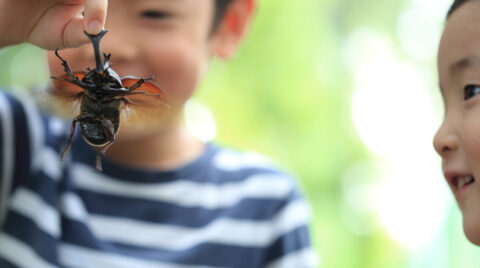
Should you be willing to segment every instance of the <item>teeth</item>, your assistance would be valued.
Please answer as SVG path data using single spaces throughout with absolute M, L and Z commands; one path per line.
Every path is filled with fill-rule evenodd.
M 475 181 L 475 180 L 473 176 L 461 176 L 463 177 L 458 177 L 456 182 L 457 184 L 457 189 L 460 189 L 464 187 L 464 186 L 469 184 Z

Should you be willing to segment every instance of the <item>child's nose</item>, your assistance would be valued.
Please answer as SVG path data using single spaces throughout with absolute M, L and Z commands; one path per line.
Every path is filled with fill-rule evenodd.
M 444 157 L 450 152 L 452 152 L 458 149 L 459 143 L 458 137 L 455 133 L 448 131 L 448 130 L 445 125 L 442 125 L 442 126 L 437 132 L 434 138 L 433 143 L 435 149 L 440 156 Z
M 111 31 L 106 34 L 101 43 L 101 51 L 107 53 L 111 53 L 111 60 L 112 64 L 119 63 L 128 62 L 133 60 L 137 58 L 139 53 L 138 49 L 133 41 L 131 40 L 121 32 L 113 32 Z

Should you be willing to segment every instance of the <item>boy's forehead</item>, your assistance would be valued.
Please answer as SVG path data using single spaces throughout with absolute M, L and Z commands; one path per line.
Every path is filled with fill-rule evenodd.
M 208 15 L 208 13 L 212 13 L 215 7 L 215 0 L 109 0 L 109 6 L 115 6 L 112 11 L 116 9 L 129 10 L 129 11 L 135 8 L 156 9 L 155 8 L 161 9 L 165 8 L 171 11 L 176 11 L 184 13 L 199 13 L 199 15 Z
M 126 2 L 130 4 L 149 3 L 160 3 L 176 5 L 195 4 L 202 4 L 206 3 L 213 2 L 213 0 L 109 0 L 109 2 Z
M 438 58 L 439 66 L 443 71 L 454 72 L 470 66 L 479 64 L 480 54 L 480 1 L 473 1 L 459 8 L 448 20 L 441 39 Z

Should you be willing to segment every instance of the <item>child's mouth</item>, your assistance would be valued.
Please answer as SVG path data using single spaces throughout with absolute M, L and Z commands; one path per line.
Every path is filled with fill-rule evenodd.
M 475 178 L 471 175 L 468 175 L 464 176 L 460 176 L 456 178 L 455 177 L 456 194 L 457 198 L 470 186 L 475 182 Z

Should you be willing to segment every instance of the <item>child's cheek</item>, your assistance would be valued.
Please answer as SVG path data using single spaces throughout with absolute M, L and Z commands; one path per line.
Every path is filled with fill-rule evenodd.
M 461 153 L 465 153 L 466 164 L 469 172 L 472 172 L 476 178 L 480 178 L 480 113 L 476 112 L 474 113 L 470 113 L 464 116 L 462 127 L 459 134 L 460 144 L 461 148 L 459 152 Z M 464 230 L 467 237 L 471 242 L 480 244 L 480 183 L 474 183 L 469 191 L 468 198 L 464 199 L 461 206 L 463 217 Z
M 185 45 L 178 45 L 175 47 L 166 47 L 161 50 L 163 52 L 158 54 L 150 53 L 156 56 L 151 62 L 152 70 L 154 70 L 156 83 L 163 89 L 171 105 L 173 105 L 177 108 L 181 108 L 188 99 L 190 98 L 206 70 L 207 62 L 201 54 Z
M 465 152 L 467 161 L 471 169 L 480 171 L 480 105 L 479 107 L 475 107 L 468 111 L 468 112 L 464 117 L 462 127 L 459 134 L 460 143 L 463 148 L 462 148 Z M 480 174 L 473 174 L 477 176 L 480 176 Z

